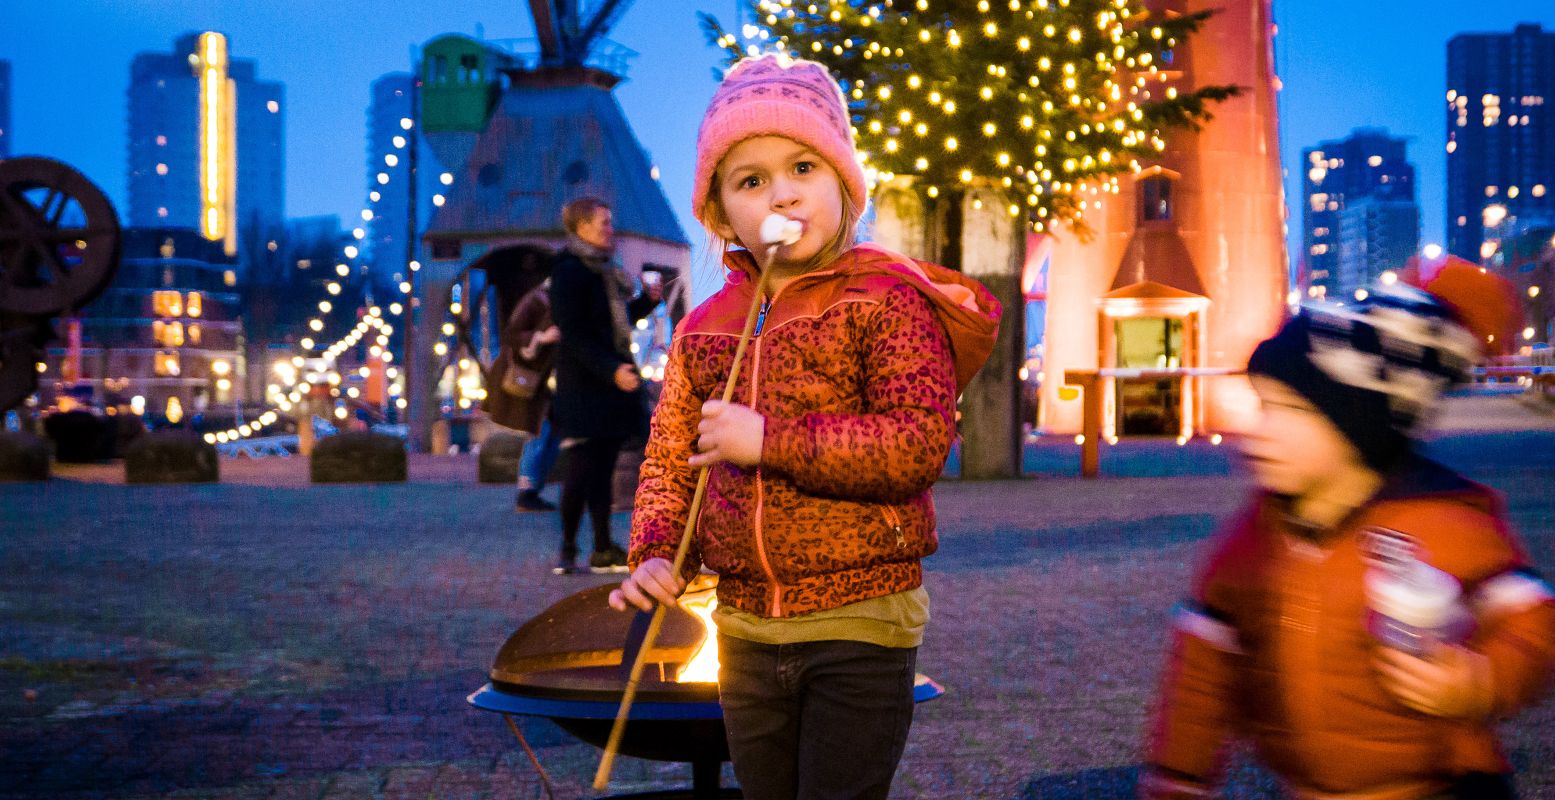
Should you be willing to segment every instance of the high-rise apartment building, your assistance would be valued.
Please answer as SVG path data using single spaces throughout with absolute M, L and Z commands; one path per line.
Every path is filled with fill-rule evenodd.
M 1412 200 L 1366 197 L 1348 203 L 1338 214 L 1338 232 L 1336 268 L 1331 285 L 1330 296 L 1337 300 L 1347 300 L 1381 277 L 1385 271 L 1401 269 L 1419 250 L 1420 213 L 1418 205 Z
M 1390 255 L 1404 246 L 1411 255 L 1418 244 L 1418 210 L 1415 193 L 1415 169 L 1406 159 L 1406 142 L 1381 129 L 1360 128 L 1344 139 L 1325 141 L 1303 151 L 1303 249 L 1301 255 L 1301 288 L 1311 298 L 1347 295 L 1369 280 L 1363 275 L 1382 252 Z M 1346 215 L 1346 209 L 1366 202 L 1366 210 Z M 1342 268 L 1341 253 L 1348 252 L 1351 258 Z M 1347 218 L 1353 228 L 1348 234 L 1342 229 Z M 1402 264 L 1390 264 L 1380 269 L 1389 269 Z
M 128 101 L 128 224 L 134 226 L 191 228 L 212 241 L 221 241 L 227 254 L 238 256 L 242 279 L 258 254 L 278 248 L 284 220 L 283 85 L 258 80 L 254 61 L 230 58 L 226 36 L 217 32 L 189 33 L 178 39 L 171 53 L 139 53 L 132 62 Z
M 1555 31 L 1545 32 L 1538 24 L 1521 24 L 1510 33 L 1474 33 L 1458 35 L 1448 42 L 1446 102 L 1446 146 L 1448 155 L 1447 246 L 1450 253 L 1470 260 L 1497 263 L 1503 243 L 1531 228 L 1555 224 Z

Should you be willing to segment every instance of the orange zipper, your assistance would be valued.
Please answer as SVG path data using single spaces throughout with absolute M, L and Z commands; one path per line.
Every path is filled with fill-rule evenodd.
M 894 508 L 889 505 L 884 504 L 880 505 L 883 513 L 896 536 L 896 544 L 899 549 L 904 548 L 906 544 L 905 535 L 899 518 Z
M 762 567 L 772 586 L 771 617 L 781 616 L 781 586 L 772 568 L 766 552 L 764 536 L 762 531 L 764 511 L 764 485 L 759 461 L 756 470 L 756 504 L 754 524 L 757 554 Z M 755 344 L 751 372 L 751 385 L 750 406 L 753 411 L 758 411 L 760 378 L 759 373 L 763 340 L 761 332 L 766 316 L 775 300 L 776 294 L 762 306 L 754 336 Z

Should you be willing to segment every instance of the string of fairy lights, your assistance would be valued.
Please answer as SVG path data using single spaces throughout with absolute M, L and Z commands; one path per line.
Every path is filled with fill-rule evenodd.
M 324 283 L 325 298 L 318 301 L 315 312 L 305 323 L 306 332 L 296 341 L 299 352 L 272 365 L 277 381 L 267 385 L 265 396 L 266 409 L 251 422 L 236 424 L 224 430 L 207 432 L 203 439 L 212 444 L 233 442 L 256 435 L 302 406 L 315 386 L 328 385 L 331 399 L 355 399 L 362 394 L 357 386 L 344 386 L 346 379 L 337 366 L 342 358 L 372 332 L 377 333 L 368 350 L 368 359 L 382 362 L 387 393 L 401 410 L 405 407 L 399 369 L 391 365 L 395 357 L 389 343 L 395 329 L 383 316 L 385 309 L 376 305 L 369 307 L 351 330 L 325 347 L 315 337 L 326 329 L 325 316 L 335 311 L 336 298 L 345 291 L 341 282 L 351 276 L 351 262 L 358 258 L 367 233 L 360 225 L 351 231 L 351 242 L 342 246 L 340 254 L 343 258 L 335 265 L 335 278 Z M 391 171 L 402 162 L 398 152 L 409 146 L 408 136 L 413 135 L 414 121 L 407 116 L 398 122 L 403 133 L 391 137 L 392 150 L 381 157 L 386 168 L 375 175 L 376 187 L 368 192 L 368 205 L 359 212 L 364 225 L 376 219 L 375 205 L 381 202 L 394 177 Z M 396 287 L 400 296 L 386 306 L 388 314 L 397 318 L 405 314 L 412 285 L 403 280 Z M 335 405 L 335 417 L 342 419 L 349 414 L 344 405 Z M 358 368 L 359 377 L 367 379 L 372 367 L 365 364 Z M 453 184 L 451 173 L 441 175 L 444 186 Z M 412 259 L 407 266 L 410 271 L 418 271 L 421 265 Z M 440 193 L 433 201 L 440 206 L 443 197 Z
M 1011 217 L 1024 217 L 1038 232 L 1061 220 L 1081 230 L 1095 194 L 1120 192 L 1119 176 L 1137 172 L 1167 147 L 1161 129 L 1200 119 L 1206 103 L 1236 94 L 1235 87 L 1207 87 L 1185 92 L 1174 85 L 1173 48 L 1202 22 L 1202 14 L 1152 19 L 1138 0 L 980 0 L 976 3 L 892 0 L 870 3 L 751 0 L 750 8 L 758 22 L 744 25 L 738 35 L 723 30 L 711 15 L 701 17 L 710 39 L 734 58 L 771 52 L 820 61 L 838 76 L 854 115 L 854 129 L 868 175 L 880 181 L 911 175 L 929 198 L 985 180 L 1007 191 Z

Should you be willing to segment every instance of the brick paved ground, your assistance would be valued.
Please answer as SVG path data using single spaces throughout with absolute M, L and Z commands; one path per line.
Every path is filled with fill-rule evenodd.
M 601 578 L 553 578 L 546 573 L 558 536 L 553 516 L 512 514 L 510 488 L 474 486 L 471 460 L 446 458 L 414 460 L 410 484 L 379 487 L 307 486 L 303 461 L 227 462 L 221 485 L 194 487 L 116 486 L 116 467 L 65 468 L 49 483 L 0 488 L 0 796 L 23 798 L 529 798 L 541 796 L 534 774 L 498 718 L 464 705 L 507 633 L 546 605 Z M 1181 590 L 1195 549 L 1246 488 L 1230 471 L 1229 448 L 1133 443 L 1103 451 L 1103 481 L 1078 480 L 1076 446 L 1047 440 L 1027 451 L 1036 480 L 940 485 L 943 549 L 928 562 L 935 617 L 919 664 L 950 692 L 920 709 L 894 794 L 904 798 L 1123 798 L 1131 795 L 1141 721 L 1164 643 L 1163 616 Z M 1505 432 L 1507 415 L 1503 400 L 1461 402 L 1451 416 L 1457 430 L 1435 446 L 1441 456 L 1509 494 L 1514 518 L 1546 572 L 1555 573 L 1555 431 Z M 1547 702 L 1505 726 L 1526 797 L 1555 797 L 1555 702 Z M 524 727 L 565 798 L 585 796 L 598 753 L 542 721 Z M 626 759 L 619 765 L 613 792 L 647 791 L 686 783 L 688 768 Z M 1272 797 L 1266 778 L 1242 766 L 1232 787 L 1236 797 Z

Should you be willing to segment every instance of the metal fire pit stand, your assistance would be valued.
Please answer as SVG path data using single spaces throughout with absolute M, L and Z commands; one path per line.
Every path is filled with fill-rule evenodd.
M 467 697 L 467 701 L 477 709 L 501 713 L 508 721 L 536 768 L 540 769 L 537 758 L 518 732 L 512 716 L 517 715 L 549 718 L 580 739 L 602 746 L 618 710 L 619 701 L 594 701 L 522 696 L 502 691 L 488 683 Z M 721 787 L 722 759 L 716 756 L 692 761 L 692 787 L 686 789 L 613 796 L 616 800 L 719 800 L 744 796 L 736 789 Z M 634 705 L 631 717 L 634 723 L 691 723 L 702 722 L 722 726 L 721 706 L 715 702 L 644 702 Z M 588 735 L 597 731 L 597 737 Z
M 490 682 L 467 697 L 467 703 L 478 709 L 502 714 L 508 721 L 532 762 L 543 775 L 536 756 L 523 739 L 512 719 L 514 715 L 542 717 L 552 720 L 580 739 L 602 747 L 618 709 L 618 700 L 585 700 L 521 695 L 499 689 Z M 717 700 L 658 702 L 649 700 L 634 704 L 630 719 L 638 729 L 657 723 L 707 723 L 722 726 L 722 710 Z M 722 758 L 691 760 L 693 779 L 689 791 L 685 789 L 612 796 L 616 800 L 718 800 L 743 797 L 738 789 L 720 787 Z M 940 697 L 945 688 L 920 673 L 916 678 L 913 693 L 914 703 L 922 703 Z

